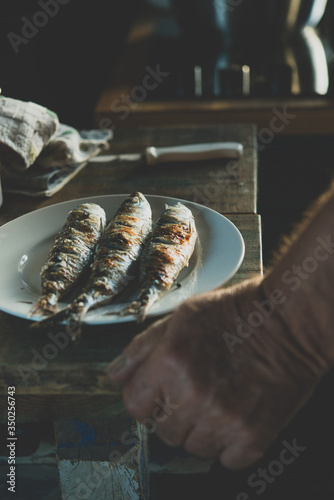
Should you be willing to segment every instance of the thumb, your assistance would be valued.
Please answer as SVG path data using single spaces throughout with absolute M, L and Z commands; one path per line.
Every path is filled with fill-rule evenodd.
M 114 359 L 111 364 L 107 368 L 106 373 L 110 380 L 115 383 L 124 382 L 128 380 L 133 375 L 136 370 L 147 358 L 159 342 L 166 329 L 169 318 L 164 318 L 151 325 L 148 329 L 136 336 L 124 350 L 122 354 Z

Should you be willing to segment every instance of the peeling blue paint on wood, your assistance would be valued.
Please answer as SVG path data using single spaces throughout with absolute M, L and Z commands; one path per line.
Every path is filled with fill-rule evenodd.
M 96 435 L 94 428 L 83 422 L 79 420 L 73 420 L 73 424 L 76 432 L 81 436 L 81 441 L 77 442 L 64 442 L 58 443 L 57 448 L 69 448 L 89 446 L 90 447 L 94 446 Z

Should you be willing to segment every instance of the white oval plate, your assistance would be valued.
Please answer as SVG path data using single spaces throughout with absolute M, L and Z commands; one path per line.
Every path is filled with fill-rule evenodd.
M 15 316 L 40 321 L 41 317 L 28 318 L 29 311 L 40 295 L 40 270 L 54 241 L 55 235 L 62 227 L 70 210 L 82 203 L 95 202 L 104 208 L 108 221 L 112 218 L 118 207 L 127 195 L 106 195 L 73 200 L 54 205 L 31 212 L 8 223 L 0 228 L 0 309 Z M 211 209 L 195 203 L 175 198 L 147 195 L 147 199 L 151 205 L 154 223 L 165 209 L 166 204 L 173 205 L 180 201 L 193 211 L 199 238 L 199 242 L 190 261 L 189 266 L 181 272 L 177 281 L 178 286 L 174 286 L 155 303 L 149 312 L 149 316 L 161 315 L 170 312 L 191 295 L 211 290 L 220 286 L 229 280 L 239 268 L 244 256 L 244 241 L 239 231 L 231 221 Z M 98 324 L 115 323 L 133 320 L 134 316 L 107 315 L 111 311 L 120 308 L 120 304 L 110 305 L 89 312 L 85 317 L 85 322 L 89 324 Z M 60 309 L 67 304 L 61 301 Z

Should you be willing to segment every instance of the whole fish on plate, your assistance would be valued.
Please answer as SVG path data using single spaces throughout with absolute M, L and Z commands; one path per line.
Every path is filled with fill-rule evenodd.
M 54 244 L 49 252 L 47 259 L 41 270 L 41 281 L 42 295 L 30 312 L 30 316 L 35 315 L 42 315 L 54 313 L 58 310 L 57 304 L 59 300 L 69 292 L 77 282 L 92 261 L 97 244 L 101 236 L 106 224 L 106 215 L 103 209 L 98 205 L 94 203 L 86 203 L 78 206 L 69 213 L 66 221 L 63 227 L 56 237 Z
M 112 220 L 108 225 L 101 238 L 88 280 L 81 294 L 67 307 L 54 316 L 34 325 L 39 326 L 47 326 L 66 320 L 77 324 L 76 336 L 80 334 L 80 325 L 83 315 L 89 310 L 108 303 L 113 297 L 123 290 L 128 283 L 133 279 L 136 265 L 152 228 L 152 214 L 150 205 L 144 196 L 138 192 L 134 192 L 123 201 Z
M 122 316 L 130 314 L 134 314 L 138 322 L 143 321 L 148 311 L 151 307 L 159 298 L 163 292 L 169 290 L 183 268 L 188 265 L 191 256 L 192 256 L 197 238 L 197 232 L 193 215 L 190 209 L 178 202 L 175 206 L 168 206 L 155 225 L 152 235 L 143 253 L 140 263 L 139 277 L 140 283 L 140 289 L 138 298 L 118 313 Z

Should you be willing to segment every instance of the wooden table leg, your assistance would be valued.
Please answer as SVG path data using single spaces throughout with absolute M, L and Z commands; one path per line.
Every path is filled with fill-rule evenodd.
M 57 450 L 57 461 L 62 498 L 68 500 L 148 500 L 149 480 L 149 473 L 147 451 L 147 436 L 142 426 L 138 424 L 130 417 L 121 416 L 108 419 L 82 419 L 70 420 L 64 419 L 55 421 L 54 425 Z

